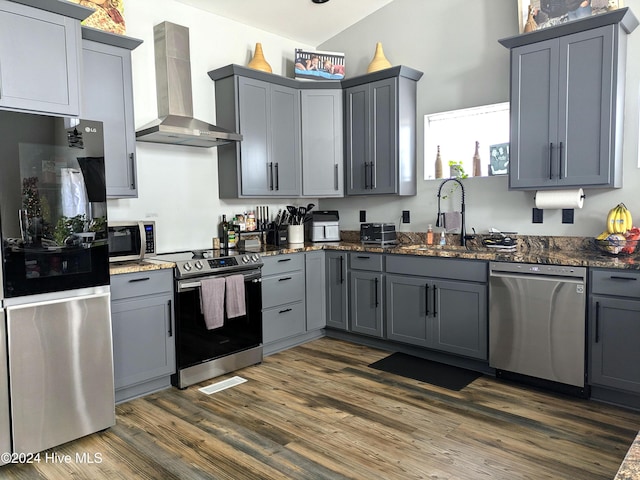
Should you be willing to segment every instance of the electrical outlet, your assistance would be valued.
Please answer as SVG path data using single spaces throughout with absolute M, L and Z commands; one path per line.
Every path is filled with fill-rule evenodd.
M 410 223 L 410 211 L 408 210 L 403 210 L 402 213 L 402 223 Z
M 366 222 L 366 210 L 360 210 L 360 214 L 359 212 L 360 218 L 360 222 Z
M 533 208 L 532 217 L 532 223 L 543 223 L 543 209 Z
M 562 223 L 565 224 L 573 224 L 574 222 L 574 209 L 562 209 Z

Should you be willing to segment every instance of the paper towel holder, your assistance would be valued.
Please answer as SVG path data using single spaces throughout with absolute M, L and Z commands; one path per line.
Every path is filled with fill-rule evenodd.
M 537 206 L 536 201 L 536 195 L 542 192 L 538 191 L 537 190 L 533 197 L 534 207 L 537 210 L 542 210 L 546 208 L 542 207 Z M 580 189 L 581 193 L 579 197 L 578 197 L 580 201 L 584 201 L 586 197 L 586 195 L 582 189 L 581 187 Z M 548 207 L 545 209 L 560 209 L 565 210 L 569 209 L 572 210 L 575 208 L 567 207 Z M 581 205 L 576 208 L 582 208 L 582 206 Z M 542 223 L 540 222 L 533 222 L 536 223 Z

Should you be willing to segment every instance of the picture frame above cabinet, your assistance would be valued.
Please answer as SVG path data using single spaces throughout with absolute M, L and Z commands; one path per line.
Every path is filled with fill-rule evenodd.
M 622 139 L 627 35 L 637 27 L 639 21 L 627 7 L 607 13 L 578 20 L 550 28 L 500 40 L 501 44 L 511 50 L 511 123 L 509 185 L 510 189 L 547 189 L 567 187 L 595 187 L 622 188 Z
M 105 168 L 107 197 L 112 198 L 138 197 L 133 94 L 131 52 L 141 44 L 142 40 L 106 32 L 88 27 L 82 27 L 82 103 L 81 107 L 82 117 L 103 122 L 105 145 Z

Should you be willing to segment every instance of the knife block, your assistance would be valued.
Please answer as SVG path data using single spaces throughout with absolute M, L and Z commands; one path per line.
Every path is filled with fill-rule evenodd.
M 287 245 L 288 242 L 287 237 L 287 227 L 286 225 L 278 227 L 272 223 L 267 231 L 266 240 L 267 245 L 273 245 L 278 247 Z

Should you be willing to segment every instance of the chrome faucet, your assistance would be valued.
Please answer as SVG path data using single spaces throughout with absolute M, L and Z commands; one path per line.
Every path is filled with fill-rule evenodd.
M 444 221 L 442 221 L 442 225 L 440 225 L 441 219 L 444 215 L 441 211 L 441 192 L 444 185 L 449 182 L 453 181 L 460 185 L 461 191 L 461 221 L 460 244 L 462 246 L 466 246 L 465 219 L 465 196 L 464 187 L 462 183 L 459 179 L 455 178 L 450 178 L 446 179 L 440 184 L 437 195 L 438 199 L 438 212 L 436 222 L 437 227 L 444 226 Z

